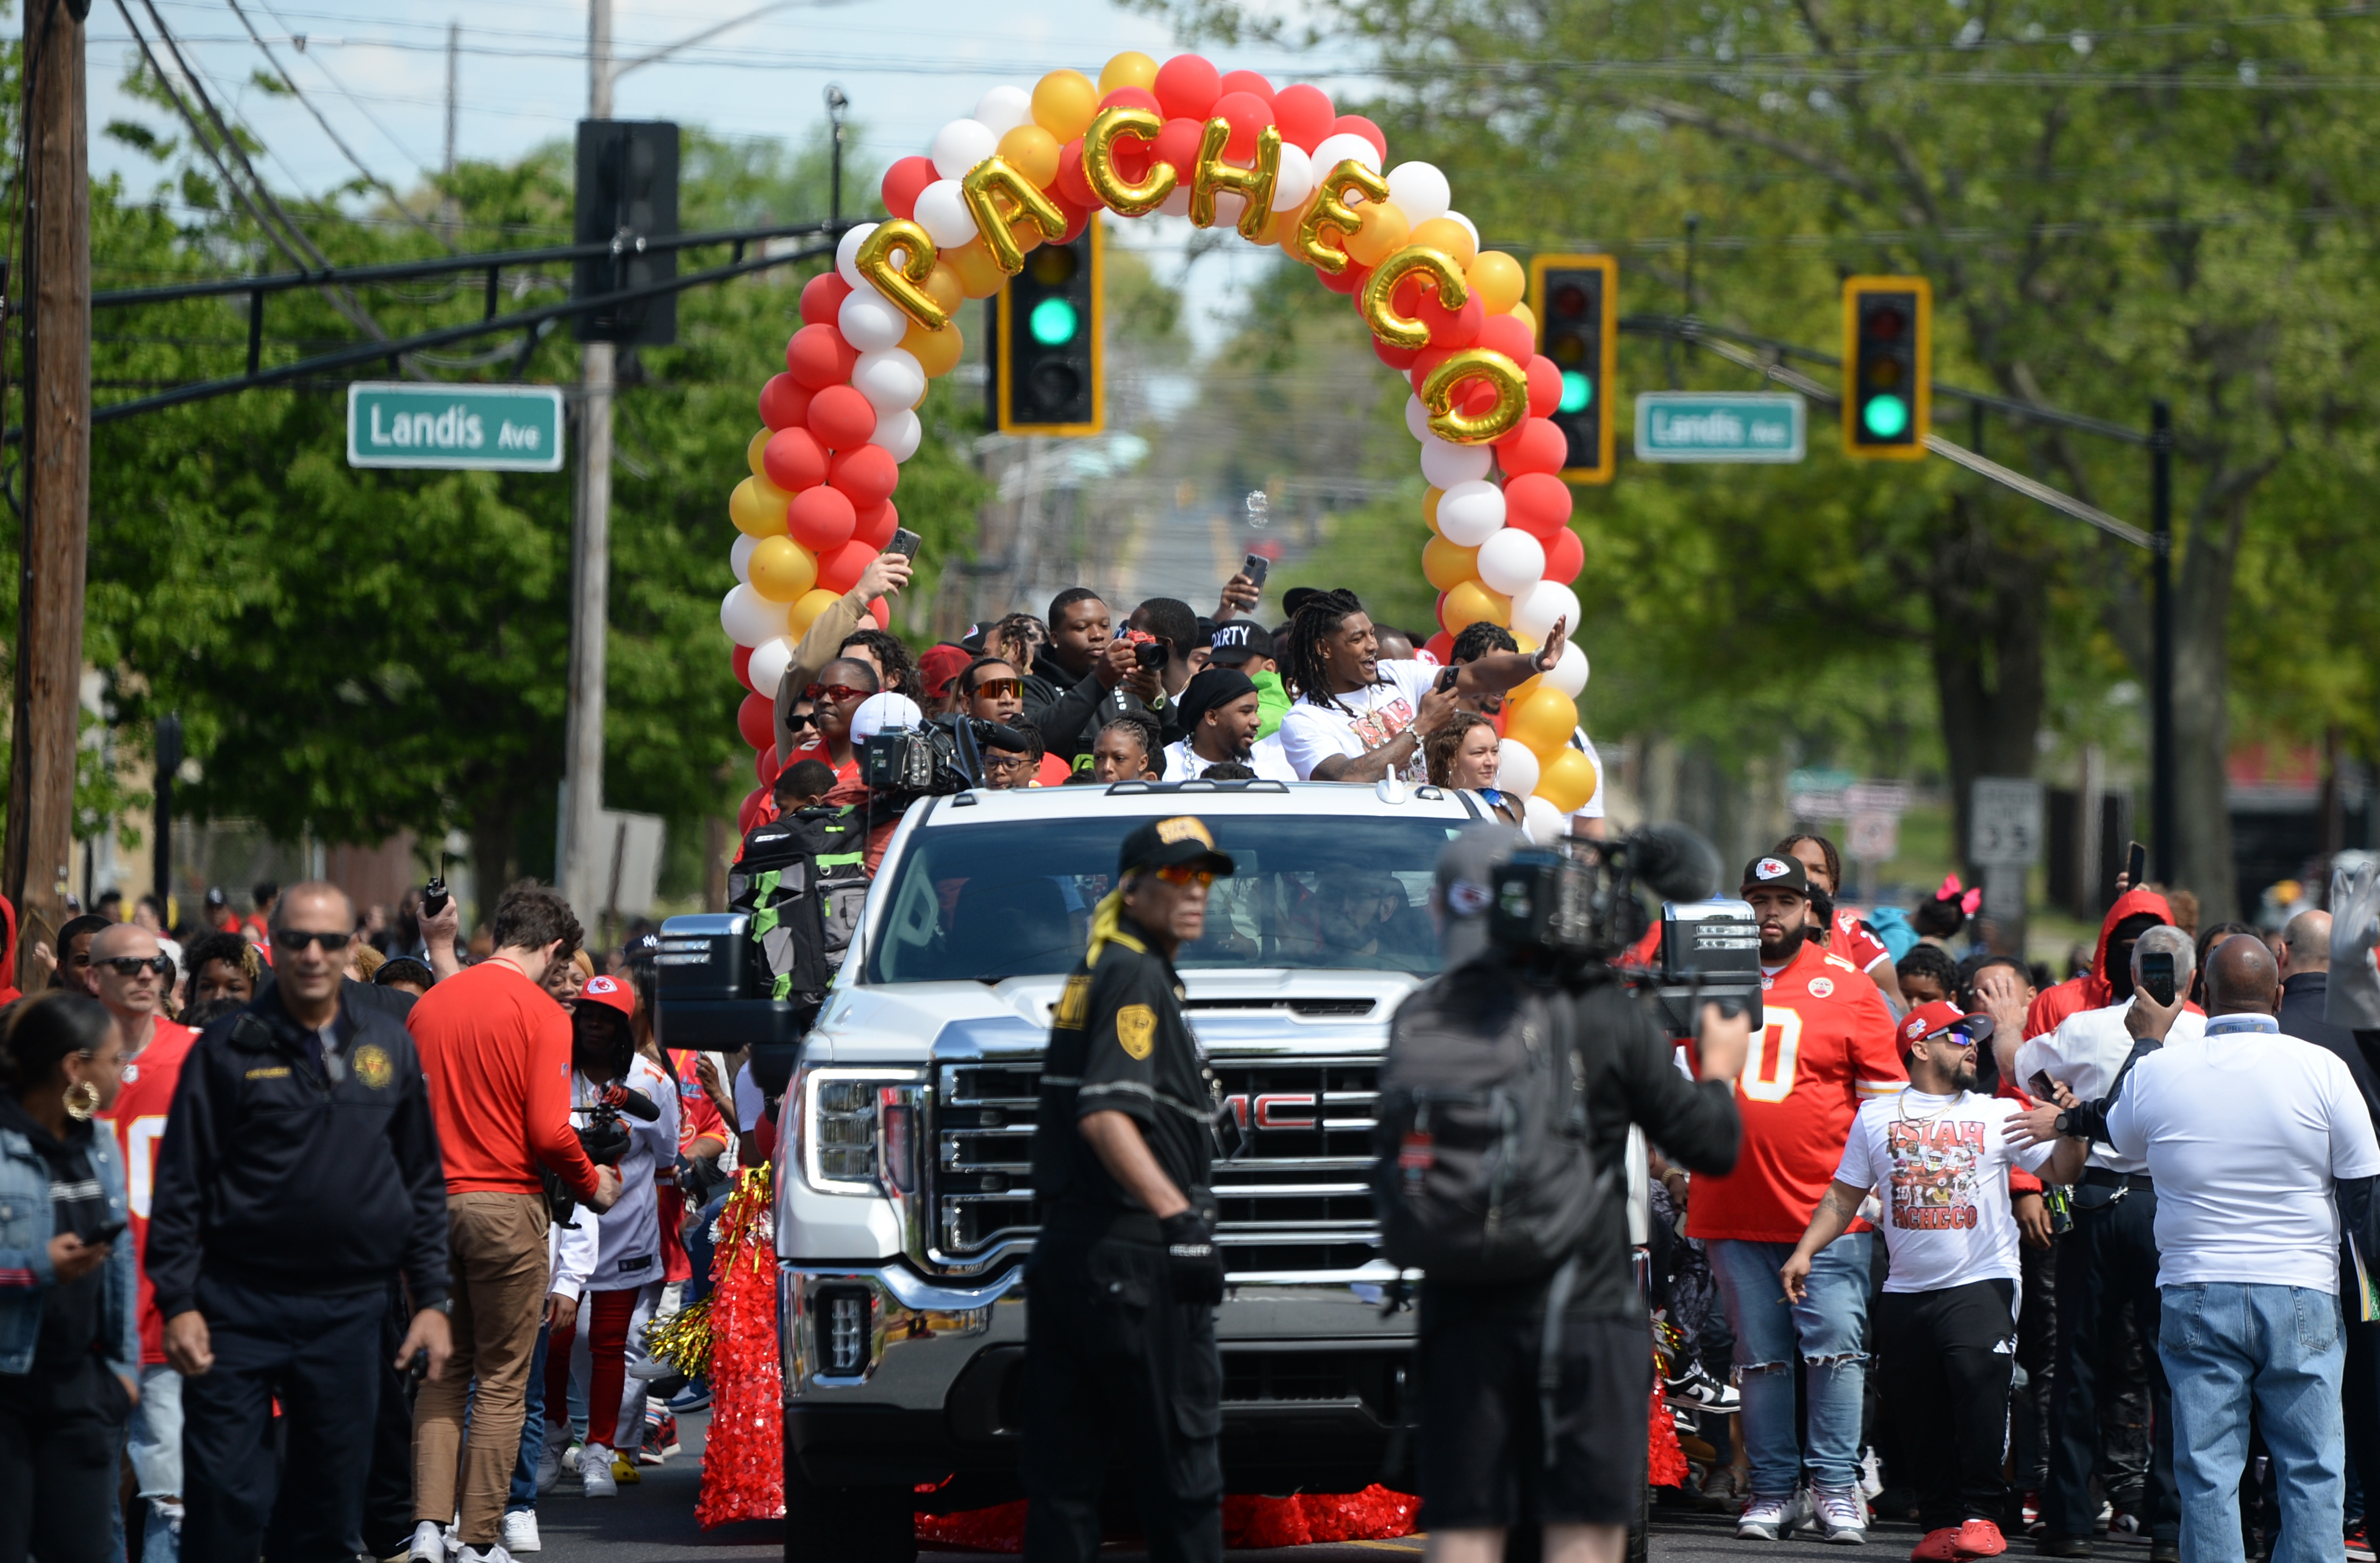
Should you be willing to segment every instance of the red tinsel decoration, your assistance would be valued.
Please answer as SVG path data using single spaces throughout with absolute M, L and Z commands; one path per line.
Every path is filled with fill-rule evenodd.
M 1016 1554 L 1023 1550 L 1027 1503 L 1021 1500 L 983 1508 L 940 1515 L 918 1513 L 915 1517 L 917 1541 L 923 1547 L 961 1552 Z
M 1651 1486 L 1682 1486 L 1689 1478 L 1688 1462 L 1677 1437 L 1673 1414 L 1667 1406 L 1664 1388 L 1658 1376 L 1652 1389 L 1649 1416 L 1648 1474 Z
M 720 1218 L 712 1275 L 711 1417 L 705 1445 L 697 1521 L 705 1529 L 741 1520 L 783 1516 L 782 1378 L 777 1339 L 777 1273 L 769 1169 L 747 1169 Z
M 1282 1498 L 1235 1495 L 1223 1498 L 1222 1520 L 1225 1547 L 1234 1549 L 1277 1548 L 1319 1543 L 1391 1539 L 1413 1534 L 1420 1500 L 1376 1484 L 1353 1495 L 1294 1495 Z M 941 1516 L 917 1514 L 917 1533 L 919 1545 L 947 1550 L 1015 1554 L 1023 1551 L 1027 1504 L 1019 1502 Z

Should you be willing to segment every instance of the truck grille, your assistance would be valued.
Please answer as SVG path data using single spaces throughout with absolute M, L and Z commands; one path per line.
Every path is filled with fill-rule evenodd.
M 1218 1161 L 1213 1177 L 1226 1269 L 1235 1274 L 1354 1270 L 1379 1256 L 1368 1186 L 1378 1072 L 1377 1058 L 1235 1059 L 1217 1055 L 1208 1059 L 1234 1120 L 1246 1129 L 1245 1148 L 1231 1162 Z M 943 1065 L 937 1110 L 932 1190 L 935 1245 L 945 1257 L 962 1262 L 1004 1242 L 1030 1237 L 1040 1218 L 1031 1183 L 1031 1152 L 1039 1069 L 1035 1061 Z

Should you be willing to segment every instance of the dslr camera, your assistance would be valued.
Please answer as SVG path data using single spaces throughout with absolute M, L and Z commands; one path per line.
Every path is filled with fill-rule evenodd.
M 597 1167 L 616 1167 L 630 1145 L 629 1132 L 622 1123 L 623 1116 L 651 1123 L 659 1119 L 659 1107 L 644 1092 L 614 1083 L 604 1088 L 589 1107 L 579 1109 L 587 1113 L 588 1122 L 575 1130 L 584 1152 Z M 576 1200 L 553 1171 L 541 1169 L 552 1222 L 556 1225 L 575 1229 Z

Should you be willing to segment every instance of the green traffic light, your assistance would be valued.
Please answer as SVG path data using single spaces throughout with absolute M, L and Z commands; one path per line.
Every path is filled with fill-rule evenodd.
M 1063 345 L 1074 339 L 1079 328 L 1079 316 L 1074 305 L 1063 297 L 1052 297 L 1042 300 L 1032 309 L 1029 317 L 1029 331 L 1036 342 L 1046 346 Z
M 1562 413 L 1574 413 L 1584 410 L 1592 403 L 1594 392 L 1593 383 L 1585 373 L 1575 370 L 1566 370 L 1561 375 L 1562 388 L 1557 410 Z
M 1910 422 L 1909 407 L 1900 396 L 1882 394 L 1867 401 L 1861 411 L 1862 422 L 1869 434 L 1879 439 L 1894 439 L 1906 431 Z

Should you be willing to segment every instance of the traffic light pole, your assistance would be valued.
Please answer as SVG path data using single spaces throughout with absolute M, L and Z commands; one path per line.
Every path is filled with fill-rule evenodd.
M 2177 818 L 2174 710 L 2174 634 L 2171 588 L 2173 432 L 2169 403 L 2156 398 L 2151 408 L 2151 495 L 2153 650 L 2152 735 L 2152 840 L 2154 872 L 2168 880 L 2176 872 L 2175 829 Z

